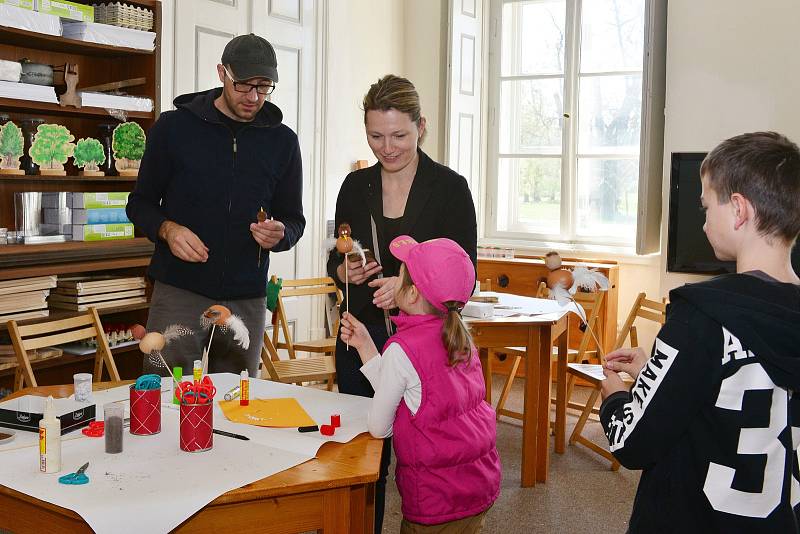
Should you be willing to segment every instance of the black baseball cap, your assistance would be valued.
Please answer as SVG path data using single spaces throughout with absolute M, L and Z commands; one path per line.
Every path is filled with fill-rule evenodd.
M 235 78 L 239 81 L 258 77 L 266 78 L 278 83 L 277 62 L 275 51 L 271 44 L 265 39 L 252 33 L 233 38 L 226 46 L 221 57 L 221 62 L 225 65 L 229 65 Z

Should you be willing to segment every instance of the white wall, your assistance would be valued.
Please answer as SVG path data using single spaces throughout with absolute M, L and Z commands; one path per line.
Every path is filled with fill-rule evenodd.
M 403 20 L 403 3 L 395 0 L 348 0 L 328 3 L 327 58 L 327 94 L 323 96 L 325 119 L 325 129 L 322 140 L 325 145 L 324 181 L 326 185 L 324 205 L 327 220 L 333 218 L 339 188 L 344 178 L 352 169 L 353 163 L 359 159 L 374 159 L 366 141 L 363 123 L 362 100 L 370 85 L 387 73 L 401 72 L 403 64 Z
M 768 0 L 756 2 L 749 0 L 670 0 L 668 7 L 667 78 L 662 227 L 662 250 L 666 250 L 670 153 L 685 151 L 708 151 L 725 138 L 750 131 L 776 130 L 800 143 L 800 107 L 797 100 L 800 93 L 800 33 L 797 29 L 797 22 L 800 18 L 800 3 L 796 0 Z M 680 275 L 666 272 L 666 255 L 662 254 L 660 273 L 662 294 L 688 281 L 695 281 L 703 277 Z

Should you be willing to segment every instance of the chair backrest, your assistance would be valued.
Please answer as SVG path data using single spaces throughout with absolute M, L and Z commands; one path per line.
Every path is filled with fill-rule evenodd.
M 296 358 L 294 346 L 295 342 L 290 332 L 288 320 L 286 316 L 284 298 L 295 297 L 330 295 L 335 298 L 337 307 L 341 305 L 343 298 L 341 292 L 331 277 L 283 280 L 277 299 L 277 305 L 274 313 L 277 315 L 277 324 L 272 333 L 272 343 L 276 349 L 283 348 L 287 350 L 291 359 Z M 337 313 L 335 322 L 332 326 L 330 335 L 335 336 L 338 331 L 339 321 Z M 278 337 L 281 331 L 285 341 L 281 342 Z
M 586 325 L 578 347 L 578 362 L 580 363 L 585 352 L 593 346 L 602 357 L 603 354 L 603 343 L 602 334 L 596 327 L 602 302 L 606 295 L 606 291 L 584 292 L 577 291 L 573 297 L 575 301 L 583 307 L 586 314 Z M 598 335 L 597 339 L 593 338 Z
M 639 345 L 635 322 L 637 318 L 641 318 L 656 322 L 662 326 L 666 320 L 666 298 L 660 302 L 647 299 L 645 292 L 639 293 L 633 304 L 626 320 L 621 329 L 614 345 L 614 349 L 618 349 L 624 345 L 626 339 L 630 336 L 631 340 L 631 346 L 635 347 Z
M 28 356 L 27 351 L 49 346 L 78 341 L 93 337 L 97 338 L 97 348 L 95 356 L 94 373 L 94 381 L 100 381 L 102 374 L 103 363 L 107 365 L 111 380 L 119 381 L 120 377 L 97 312 L 94 308 L 90 308 L 87 312 L 75 317 L 21 326 L 14 320 L 8 321 L 8 329 L 18 362 L 18 366 L 15 381 L 15 389 L 21 389 L 25 383 L 32 387 L 38 387 Z
M 537 287 L 535 298 L 542 298 L 546 299 L 549 298 L 550 291 L 545 282 L 541 281 Z

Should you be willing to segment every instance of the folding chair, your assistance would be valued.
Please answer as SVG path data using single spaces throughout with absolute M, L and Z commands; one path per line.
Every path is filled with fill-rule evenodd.
M 567 371 L 572 381 L 577 377 L 589 382 L 592 387 L 592 391 L 587 401 L 583 406 L 579 418 L 569 439 L 570 446 L 576 443 L 581 444 L 612 462 L 611 469 L 615 471 L 619 469 L 620 464 L 608 449 L 593 442 L 582 434 L 587 421 L 590 415 L 597 412 L 595 404 L 600 394 L 600 388 L 602 381 L 595 376 L 602 370 L 602 364 L 586 366 L 569 362 Z M 614 350 L 623 346 L 627 337 L 630 336 L 632 348 L 638 346 L 638 336 L 634 322 L 638 318 L 650 320 L 663 325 L 666 319 L 666 306 L 665 299 L 660 302 L 647 299 L 645 293 L 640 293 L 637 297 L 614 345 Z M 632 384 L 632 379 L 626 375 L 622 378 Z M 601 362 L 605 361 L 605 355 L 601 353 Z
M 120 377 L 97 311 L 93 308 L 89 308 L 86 313 L 75 317 L 21 326 L 14 320 L 8 321 L 8 329 L 17 358 L 18 364 L 15 374 L 14 385 L 15 392 L 26 385 L 33 387 L 38 387 L 27 352 L 42 347 L 72 342 L 96 336 L 97 342 L 97 348 L 94 359 L 94 381 L 100 381 L 104 363 L 108 368 L 109 377 L 113 381 L 119 381 Z
M 335 298 L 337 310 L 342 302 L 342 294 L 331 277 L 305 279 L 283 280 L 277 299 L 276 309 L 273 313 L 276 319 L 271 338 L 268 333 L 264 332 L 264 343 L 261 354 L 264 367 L 271 380 L 287 383 L 298 383 L 320 380 L 327 380 L 328 390 L 332 389 L 335 372 L 334 358 L 338 328 L 338 313 L 334 322 L 330 329 L 330 337 L 301 341 L 297 341 L 293 339 L 286 314 L 284 299 L 289 297 L 320 296 L 329 295 Z M 324 355 L 319 357 L 297 358 L 297 352 L 319 353 Z M 278 349 L 286 349 L 289 356 L 289 360 L 281 360 L 278 355 Z M 282 332 L 284 341 L 279 341 Z M 277 280 L 273 275 L 273 281 Z

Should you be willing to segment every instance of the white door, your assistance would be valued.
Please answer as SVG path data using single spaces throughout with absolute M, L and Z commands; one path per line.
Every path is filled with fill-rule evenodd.
M 312 225 L 317 221 L 312 212 L 314 175 L 315 168 L 314 155 L 317 44 L 315 39 L 317 14 L 313 0 L 195 0 L 175 2 L 174 89 L 176 95 L 220 86 L 216 68 L 226 44 L 234 36 L 252 32 L 267 39 L 275 48 L 278 64 L 279 81 L 271 99 L 283 112 L 283 121 L 298 134 L 302 154 L 304 181 L 303 203 L 307 221 L 305 236 L 292 250 L 270 255 L 270 274 L 289 279 L 315 276 L 312 272 L 313 256 L 320 251 L 310 238 Z M 312 302 L 307 302 L 287 303 L 287 313 L 300 340 L 309 335 Z M 313 322 L 318 325 L 321 319 Z

